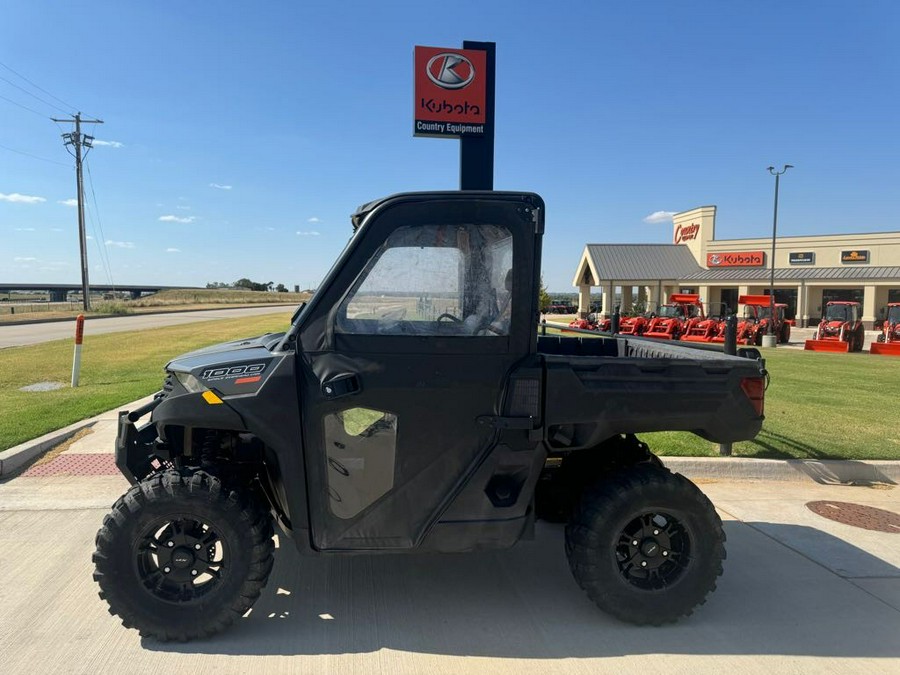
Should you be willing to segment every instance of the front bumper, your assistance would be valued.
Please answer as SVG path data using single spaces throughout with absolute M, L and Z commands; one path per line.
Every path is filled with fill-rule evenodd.
M 138 428 L 135 423 L 142 417 L 156 408 L 164 398 L 158 394 L 151 402 L 133 411 L 120 411 L 118 415 L 118 424 L 115 445 L 115 464 L 122 474 L 133 484 L 137 482 L 152 471 L 152 462 L 155 457 L 155 449 L 157 434 L 155 425 L 150 423 Z

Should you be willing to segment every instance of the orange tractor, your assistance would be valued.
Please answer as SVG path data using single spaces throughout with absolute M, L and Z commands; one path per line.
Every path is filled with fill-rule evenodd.
M 864 329 L 860 320 L 861 310 L 860 303 L 845 301 L 831 301 L 826 304 L 825 313 L 817 329 L 815 339 L 805 341 L 805 350 L 845 353 L 850 352 L 858 352 L 862 350 L 864 341 Z
M 877 337 L 877 341 L 872 343 L 870 350 L 871 354 L 900 356 L 900 303 L 889 303 L 887 315 L 883 323 L 881 334 Z
M 770 297 L 766 295 L 741 295 L 738 300 L 739 304 L 744 304 L 744 315 L 737 328 L 737 344 L 761 345 L 763 336 L 767 334 L 771 320 L 771 312 Z M 783 303 L 776 303 L 773 331 L 779 343 L 784 344 L 788 342 L 790 338 L 791 327 L 784 317 L 788 306 Z
M 659 307 L 659 312 L 649 322 L 643 336 L 652 338 L 678 340 L 691 329 L 694 324 L 705 319 L 703 308 L 699 300 L 699 295 L 693 294 L 671 294 L 669 303 Z
M 681 341 L 704 342 L 725 342 L 726 317 L 728 314 L 728 307 L 723 303 L 717 303 L 714 305 L 709 303 L 708 307 L 710 314 L 705 318 L 703 318 L 690 324 L 686 332 L 681 337 Z
M 619 329 L 619 334 L 632 335 L 639 336 L 644 334 L 652 318 L 656 316 L 656 312 L 647 312 L 632 316 L 624 317 L 620 320 Z

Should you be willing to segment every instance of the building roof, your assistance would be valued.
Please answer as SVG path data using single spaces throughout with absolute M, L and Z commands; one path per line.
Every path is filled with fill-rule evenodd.
M 900 279 L 900 267 L 877 267 L 862 265 L 853 265 L 842 267 L 816 268 L 809 267 L 775 268 L 775 279 L 783 281 L 792 280 L 845 280 L 849 281 L 864 280 Z M 753 268 L 733 267 L 716 269 L 700 270 L 689 275 L 678 277 L 683 281 L 706 281 L 715 282 L 748 280 L 746 281 L 769 280 L 772 269 L 763 267 Z
M 587 244 L 585 251 L 590 260 L 591 267 L 599 277 L 596 281 L 669 280 L 683 279 L 703 271 L 686 245 L 660 244 Z

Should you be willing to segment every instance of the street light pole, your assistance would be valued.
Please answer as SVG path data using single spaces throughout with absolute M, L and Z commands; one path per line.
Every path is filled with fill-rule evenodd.
M 776 171 L 772 165 L 766 169 L 775 177 L 775 185 L 774 208 L 773 223 L 772 246 L 770 266 L 770 288 L 769 292 L 770 300 L 770 314 L 767 333 L 774 336 L 775 310 L 774 285 L 777 226 L 779 183 L 780 176 L 784 174 L 789 168 L 794 168 L 793 165 L 786 164 L 781 171 Z M 773 340 L 771 346 L 775 346 Z

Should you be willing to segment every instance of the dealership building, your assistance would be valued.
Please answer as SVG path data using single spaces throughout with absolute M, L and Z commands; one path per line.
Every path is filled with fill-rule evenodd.
M 734 312 L 740 295 L 769 294 L 772 238 L 715 240 L 716 206 L 703 206 L 673 215 L 673 244 L 589 244 L 585 246 L 573 282 L 579 290 L 579 314 L 585 316 L 590 310 L 591 289 L 598 287 L 603 291 L 603 314 L 607 316 L 613 312 L 613 299 L 620 288 L 621 312 L 628 312 L 636 303 L 647 309 L 665 303 L 672 293 L 697 293 L 715 315 L 723 302 Z M 803 327 L 817 323 L 827 301 L 844 300 L 861 302 L 864 325 L 870 330 L 889 302 L 900 302 L 900 232 L 780 237 L 776 239 L 774 285 L 776 301 L 788 304 L 787 316 Z

